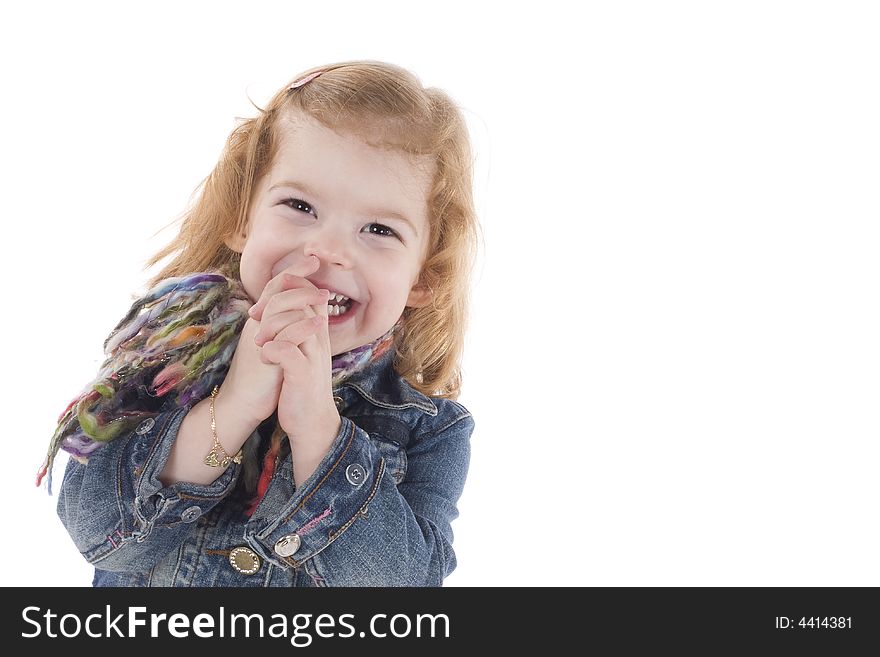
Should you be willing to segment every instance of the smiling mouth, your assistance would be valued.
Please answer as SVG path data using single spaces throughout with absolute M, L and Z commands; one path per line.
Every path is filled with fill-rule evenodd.
M 338 316 L 344 314 L 350 310 L 352 302 L 349 298 L 337 293 L 332 295 L 331 296 L 328 302 L 328 316 Z

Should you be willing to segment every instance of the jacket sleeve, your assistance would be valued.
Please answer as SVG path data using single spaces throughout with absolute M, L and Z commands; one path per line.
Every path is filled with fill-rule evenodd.
M 406 476 L 399 483 L 376 441 L 350 419 L 343 417 L 341 429 L 326 458 L 277 515 L 253 536 L 250 543 L 263 551 L 263 556 L 290 567 L 304 569 L 316 586 L 440 586 L 456 565 L 451 524 L 458 514 L 456 505 L 465 483 L 470 453 L 470 437 L 475 423 L 465 408 L 451 401 L 452 412 L 421 422 L 405 450 Z
M 131 434 L 121 436 L 96 450 L 85 465 L 70 458 L 67 466 L 57 505 L 58 514 L 80 552 L 87 561 L 104 570 L 115 571 L 147 571 L 184 541 L 194 528 L 196 520 L 211 509 L 231 491 L 240 466 L 232 464 L 211 484 L 206 486 L 183 482 L 166 487 L 157 479 L 166 463 L 179 428 L 191 406 L 186 406 L 159 414 L 143 421 Z

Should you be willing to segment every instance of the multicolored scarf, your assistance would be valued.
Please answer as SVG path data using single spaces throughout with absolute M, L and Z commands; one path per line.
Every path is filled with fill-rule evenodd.
M 57 451 L 62 448 L 81 463 L 87 463 L 90 454 L 115 438 L 129 433 L 148 417 L 205 399 L 215 385 L 225 378 L 252 303 L 240 281 L 216 271 L 211 271 L 164 279 L 136 301 L 104 342 L 106 359 L 96 377 L 71 402 L 60 416 L 43 465 L 37 475 L 37 486 L 48 472 L 48 489 L 51 495 L 52 467 Z M 336 386 L 387 351 L 392 344 L 395 327 L 375 341 L 334 357 L 332 361 L 332 386 Z M 269 455 L 277 454 L 279 439 L 275 435 Z

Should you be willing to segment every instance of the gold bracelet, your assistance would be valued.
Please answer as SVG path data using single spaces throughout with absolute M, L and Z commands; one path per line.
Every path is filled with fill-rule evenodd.
M 242 453 L 241 448 L 236 455 L 231 457 L 224 449 L 219 442 L 216 431 L 216 426 L 214 410 L 214 402 L 219 390 L 219 385 L 215 385 L 210 397 L 210 405 L 211 427 L 213 442 L 212 448 L 204 459 L 205 465 L 212 467 L 227 467 L 232 462 L 240 465 L 242 458 Z

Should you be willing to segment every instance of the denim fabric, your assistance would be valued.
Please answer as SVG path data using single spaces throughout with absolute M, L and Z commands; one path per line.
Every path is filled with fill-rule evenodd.
M 333 391 L 343 423 L 328 454 L 310 478 L 300 487 L 293 482 L 290 454 L 279 464 L 264 498 L 250 519 L 240 511 L 240 506 L 223 502 L 235 485 L 241 466 L 231 465 L 214 483 L 205 486 L 182 482 L 164 488 L 159 479 L 188 406 L 164 412 L 96 451 L 86 466 L 70 459 L 58 501 L 58 514 L 83 556 L 96 567 L 94 586 L 439 586 L 456 565 L 451 526 L 467 474 L 473 420 L 465 407 L 447 399 L 426 397 L 412 388 L 393 371 L 390 352 Z M 236 571 L 229 561 L 230 550 L 243 546 L 257 554 L 262 565 L 250 576 Z M 300 546 L 291 554 L 282 556 L 274 549 L 280 538 L 298 536 Z

